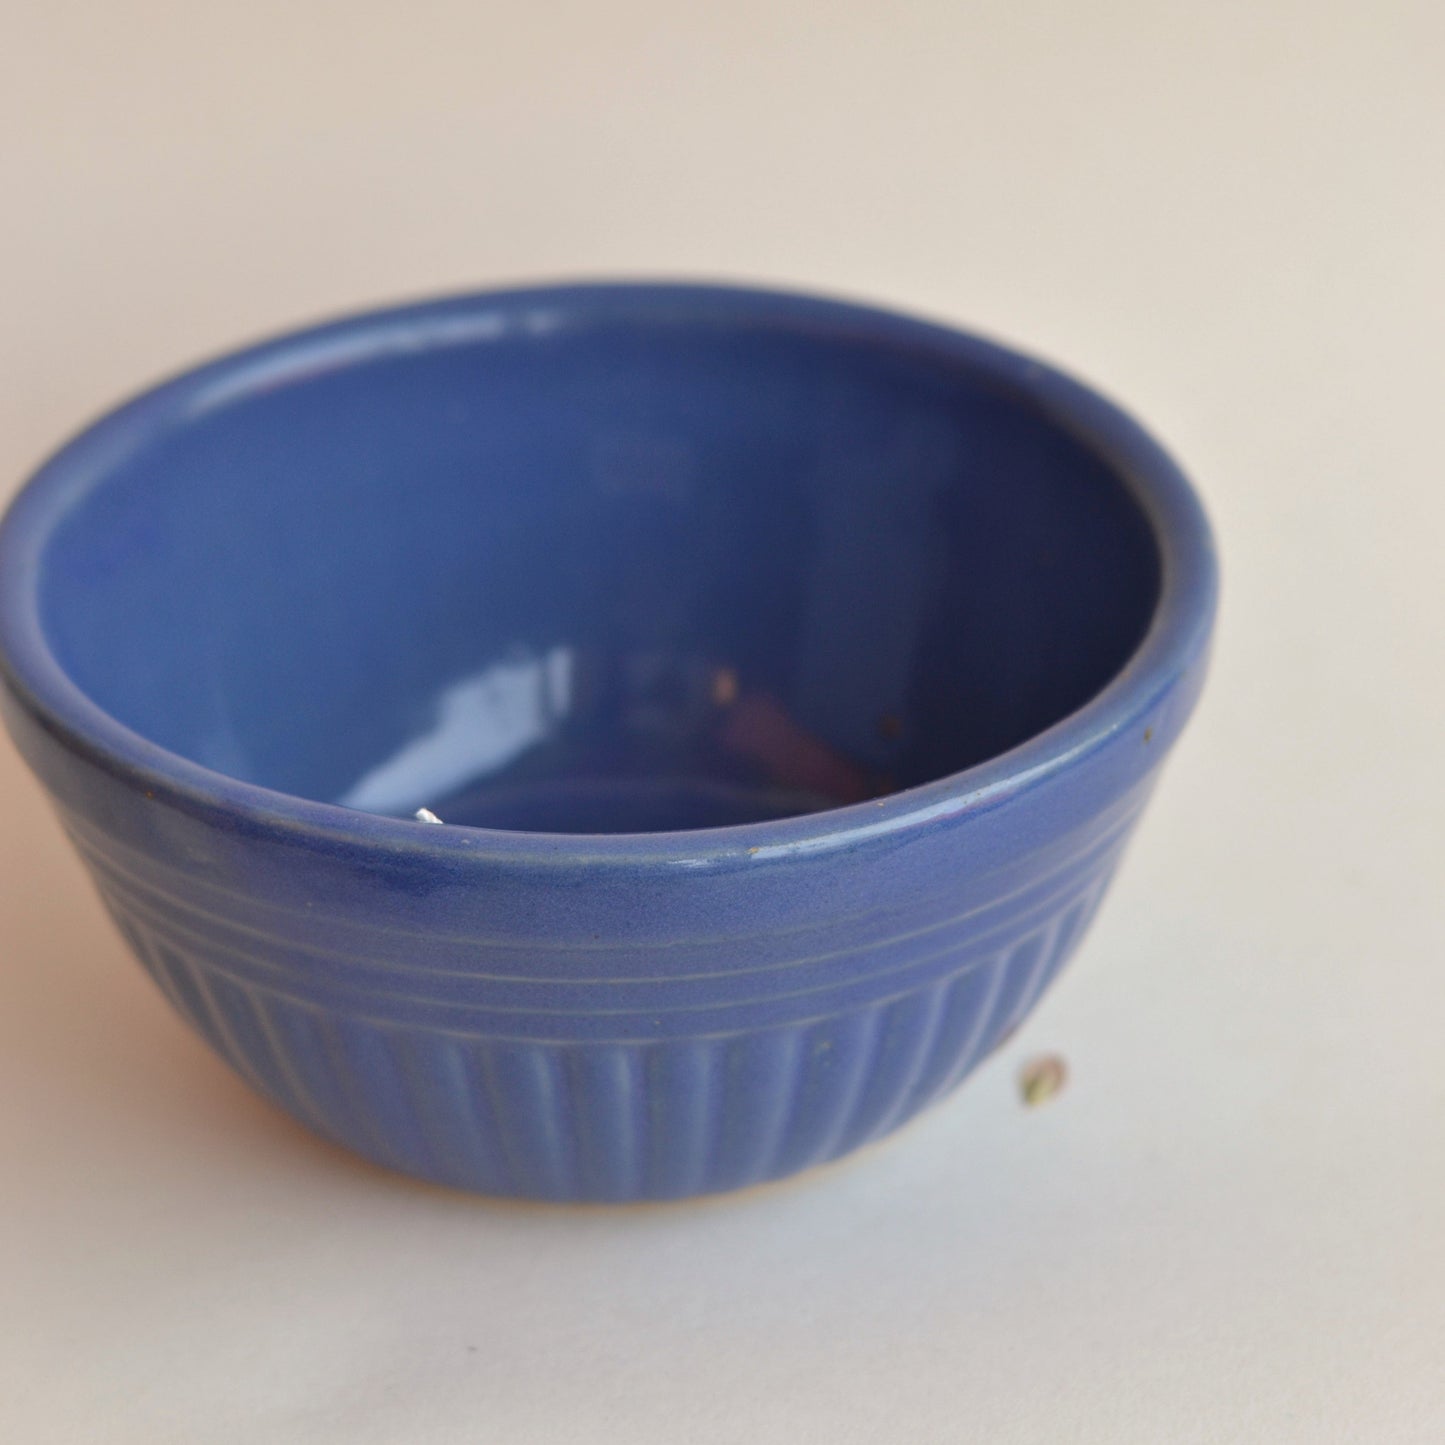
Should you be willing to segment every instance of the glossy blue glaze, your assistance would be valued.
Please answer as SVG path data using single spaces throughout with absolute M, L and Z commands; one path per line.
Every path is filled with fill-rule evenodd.
M 474 1190 L 560 1199 L 672 1197 L 739 1186 L 825 1161 L 889 1130 L 950 1088 L 1025 1016 L 1080 938 L 1202 680 L 1216 584 L 1207 522 L 1175 466 L 1137 426 L 1089 390 L 1034 361 L 949 329 L 835 302 L 720 287 L 578 286 L 465 297 L 347 320 L 239 353 L 149 392 L 83 433 L 33 478 L 0 528 L 0 672 L 6 717 L 130 945 L 180 1012 L 254 1085 L 318 1131 L 388 1165 Z

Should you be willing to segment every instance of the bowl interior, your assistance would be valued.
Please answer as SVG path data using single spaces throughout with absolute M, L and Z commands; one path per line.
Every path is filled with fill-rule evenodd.
M 1076 710 L 1108 682 L 1143 637 L 1160 593 L 1159 551 L 1137 501 L 1106 465 L 1024 400 L 939 355 L 803 325 L 605 320 L 369 357 L 233 391 L 126 457 L 70 509 L 48 541 L 41 577 L 41 621 L 56 658 L 91 699 L 139 734 L 210 769 L 292 794 L 405 817 L 424 805 L 449 822 L 551 832 L 648 831 L 745 823 L 852 802 L 951 773 L 1009 749 Z

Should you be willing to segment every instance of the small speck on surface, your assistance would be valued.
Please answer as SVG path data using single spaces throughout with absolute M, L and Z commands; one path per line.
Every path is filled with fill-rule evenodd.
M 739 692 L 739 681 L 736 673 L 731 668 L 721 667 L 714 672 L 712 679 L 712 696 L 714 704 L 720 707 L 727 707 L 736 702 Z
M 1018 1079 L 1020 1096 L 1026 1107 L 1036 1107 L 1050 1101 L 1062 1091 L 1068 1081 L 1068 1070 L 1064 1059 L 1057 1055 L 1041 1055 L 1027 1061 L 1020 1070 Z

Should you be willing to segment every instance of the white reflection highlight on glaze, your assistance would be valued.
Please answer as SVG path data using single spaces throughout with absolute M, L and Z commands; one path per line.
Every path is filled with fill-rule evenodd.
M 437 799 L 509 763 L 553 732 L 571 704 L 573 661 L 571 649 L 559 646 L 540 656 L 515 658 L 494 664 L 481 673 L 453 684 L 439 697 L 436 722 L 429 732 L 411 740 L 390 758 L 368 771 L 337 801 L 344 806 L 373 813 L 413 815 L 420 804 Z

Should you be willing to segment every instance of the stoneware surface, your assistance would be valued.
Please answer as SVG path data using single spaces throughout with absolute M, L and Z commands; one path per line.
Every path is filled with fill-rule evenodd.
M 0 532 L 0 653 L 7 719 L 129 945 L 182 1016 L 247 1080 L 318 1132 L 390 1167 L 475 1191 L 560 1200 L 666 1198 L 737 1188 L 824 1162 L 887 1132 L 947 1092 L 1026 1017 L 1082 936 L 1203 678 L 1216 584 L 1207 523 L 1175 465 L 1119 410 L 1055 371 L 974 337 L 860 307 L 767 292 L 654 285 L 487 293 L 353 319 L 224 359 L 131 402 L 58 453 L 20 495 Z

